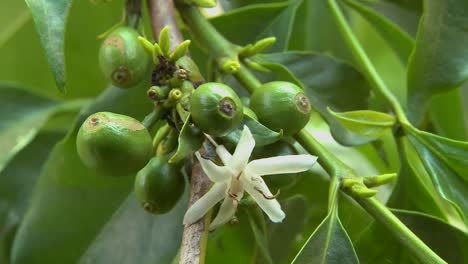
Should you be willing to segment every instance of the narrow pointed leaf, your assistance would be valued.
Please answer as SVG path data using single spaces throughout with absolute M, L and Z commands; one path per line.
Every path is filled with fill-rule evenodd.
M 65 90 L 65 66 L 64 49 L 65 29 L 68 12 L 71 6 L 72 0 L 25 0 L 33 16 L 34 21 L 47 57 L 50 66 L 54 75 L 57 86 L 63 93 Z
M 331 264 L 338 263 L 343 264 L 352 263 L 357 264 L 359 262 L 352 244 L 350 238 L 349 238 L 336 213 L 330 213 L 312 234 L 302 248 L 292 263 L 297 264 L 315 263 L 319 264 Z

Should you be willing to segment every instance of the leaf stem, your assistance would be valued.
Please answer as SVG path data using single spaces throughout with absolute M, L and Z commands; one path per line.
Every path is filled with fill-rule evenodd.
M 374 198 L 370 199 L 354 195 L 352 197 L 378 221 L 384 225 L 392 234 L 416 256 L 426 263 L 446 263 L 437 255 L 380 202 Z M 295 135 L 296 140 L 310 153 L 319 156 L 319 162 L 328 173 L 331 178 L 333 186 L 339 186 L 341 177 L 357 177 L 356 173 L 316 140 L 311 134 L 304 129 Z M 193 7 L 185 7 L 179 9 L 182 15 L 191 31 L 200 35 L 196 35 L 215 58 L 221 54 L 220 49 L 228 49 L 233 45 L 227 45 L 228 41 L 200 14 L 197 8 Z M 400 122 L 408 122 L 401 107 L 395 97 L 388 90 L 359 45 L 352 34 L 348 32 L 348 40 L 352 42 L 353 47 L 361 62 L 365 66 L 368 77 L 376 87 L 380 91 L 384 94 L 394 107 Z M 262 84 L 243 64 L 240 69 L 234 76 L 246 87 L 249 92 L 252 92 Z M 331 193 L 329 197 L 329 210 L 333 212 L 336 197 L 334 188 L 330 188 Z M 350 31 L 349 27 L 334 1 L 328 1 L 335 10 L 338 17 L 343 20 L 347 29 Z M 236 52 L 232 48 L 229 52 Z
M 401 105 L 400 104 L 397 99 L 388 88 L 385 83 L 377 72 L 375 68 L 362 47 L 353 32 L 340 8 L 335 0 L 328 0 L 327 2 L 344 39 L 350 48 L 352 54 L 356 60 L 364 74 L 376 92 L 382 95 L 393 108 L 398 119 L 403 124 L 410 124 Z

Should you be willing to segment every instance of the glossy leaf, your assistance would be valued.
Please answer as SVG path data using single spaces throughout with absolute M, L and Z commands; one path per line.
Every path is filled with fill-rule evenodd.
M 414 150 L 407 139 L 399 139 L 402 149 L 400 152 L 400 160 L 401 164 L 396 183 L 386 205 L 392 208 L 408 210 L 421 212 L 430 215 L 445 219 L 447 218 L 434 193 L 435 191 L 427 176 L 421 173 L 424 169 Z
M 0 84 L 0 146 L 2 146 L 2 151 L 0 154 L 0 171 L 5 167 L 11 158 L 30 142 L 48 119 L 54 114 L 64 109 L 75 108 L 79 109 L 84 102 L 80 101 L 65 103 L 61 103 L 33 93 L 18 87 L 12 84 Z
M 462 217 L 466 220 L 468 216 L 468 201 L 466 195 L 468 192 L 468 142 L 457 141 L 434 135 L 430 133 L 414 129 L 415 128 L 408 128 L 409 138 L 417 152 L 425 169 L 431 178 L 435 187 L 443 197 L 454 205 L 457 209 Z
M 392 48 L 396 53 L 405 65 L 411 53 L 414 45 L 414 40 L 405 32 L 401 30 L 398 26 L 393 23 L 388 19 L 362 4 L 354 0 L 346 0 L 345 3 L 351 7 L 367 20 L 373 26 Z
M 66 22 L 69 10 L 73 0 L 25 0 L 31 12 L 39 35 L 43 46 L 47 55 L 49 64 L 55 77 L 56 84 L 60 90 L 65 91 L 65 63 L 64 50 L 65 30 Z
M 283 135 L 282 130 L 278 132 L 271 130 L 263 125 L 259 122 L 253 117 L 246 113 L 244 113 L 244 118 L 241 124 L 239 129 L 237 129 L 226 136 L 222 139 L 232 144 L 237 145 L 238 142 L 242 133 L 241 128 L 245 125 L 249 128 L 254 138 L 257 147 L 263 146 L 274 143 L 280 139 Z
M 309 263 L 320 263 L 324 264 L 339 263 L 360 263 L 357 257 L 351 241 L 341 223 L 336 211 L 328 215 L 315 231 L 311 235 L 306 243 L 293 261 L 294 264 Z
M 303 0 L 286 1 L 288 2 L 251 5 L 240 8 L 214 18 L 210 20 L 216 28 L 229 40 L 238 45 L 244 45 L 255 42 L 263 38 L 274 36 L 278 40 L 271 50 L 284 50 L 287 45 L 290 35 L 290 31 L 298 5 Z M 242 34 L 238 34 L 238 28 L 244 29 Z
M 179 250 L 183 229 L 182 220 L 186 207 L 186 203 L 187 197 L 180 199 L 176 207 L 166 214 L 156 216 L 145 211 L 141 207 L 133 193 L 131 193 L 125 201 L 103 228 L 95 240 L 91 243 L 78 263 L 83 264 L 88 263 L 92 264 L 97 263 L 137 263 L 141 264 L 160 263 L 170 263 Z
M 178 140 L 178 145 L 176 153 L 170 158 L 169 163 L 176 163 L 181 161 L 188 156 L 192 154 L 196 151 L 202 146 L 204 139 L 203 133 L 195 126 L 190 122 L 190 115 L 186 120 L 180 132 Z
M 288 81 L 295 83 L 304 88 L 313 108 L 325 119 L 330 126 L 334 138 L 340 143 L 344 145 L 359 145 L 367 143 L 371 141 L 371 139 L 358 135 L 347 130 L 334 118 L 327 112 L 326 107 L 330 107 L 337 111 L 347 111 L 367 108 L 367 99 L 369 95 L 369 87 L 362 74 L 349 65 L 332 57 L 317 54 L 309 52 L 288 52 L 284 53 L 275 53 L 255 56 L 256 61 L 273 71 L 277 76 L 277 80 Z
M 442 0 L 438 1 L 424 1 L 424 11 L 420 23 L 414 50 L 410 59 L 408 67 L 408 113 L 410 116 L 410 120 L 414 120 L 416 124 L 420 123 L 427 108 L 428 101 L 434 94 L 448 91 L 461 85 L 468 77 L 468 38 L 467 30 L 468 24 L 468 2 L 464 0 Z
M 437 218 L 416 212 L 400 210 L 393 210 L 394 214 L 420 238 L 432 249 L 448 263 L 459 264 L 466 263 L 468 260 L 465 252 L 468 245 L 468 237 L 466 233 L 456 228 Z M 369 226 L 362 234 L 356 245 L 356 249 L 362 264 L 366 264 L 381 263 L 383 259 L 387 263 L 419 263 L 411 255 L 406 248 L 400 245 L 396 239 L 391 236 L 383 226 L 376 222 L 372 222 Z
M 14 263 L 52 263 L 58 259 L 64 263 L 75 263 L 105 223 L 129 193 L 133 185 L 131 176 L 120 178 L 115 178 L 109 175 L 100 175 L 88 169 L 83 165 L 76 152 L 76 134 L 82 122 L 91 114 L 98 111 L 109 111 L 129 115 L 139 119 L 151 110 L 151 104 L 145 95 L 146 85 L 135 89 L 125 90 L 117 88 L 110 88 L 99 97 L 80 116 L 75 122 L 67 137 L 56 145 L 43 169 L 37 184 L 34 189 L 30 205 L 19 229 L 13 246 L 12 259 Z
M 328 112 L 340 122 L 343 126 L 352 131 L 360 135 L 372 138 L 377 138 L 381 137 L 386 130 L 390 128 L 394 125 L 396 121 L 394 116 L 385 113 L 368 110 L 349 111 L 340 113 L 334 112 L 329 108 L 327 108 Z

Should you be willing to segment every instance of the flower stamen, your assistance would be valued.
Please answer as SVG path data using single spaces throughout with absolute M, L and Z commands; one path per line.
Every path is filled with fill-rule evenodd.
M 280 189 L 278 189 L 277 193 L 271 196 L 265 194 L 263 191 L 256 187 L 254 187 L 256 191 L 257 191 L 261 194 L 262 194 L 263 197 L 268 200 L 273 200 L 277 198 L 280 194 Z

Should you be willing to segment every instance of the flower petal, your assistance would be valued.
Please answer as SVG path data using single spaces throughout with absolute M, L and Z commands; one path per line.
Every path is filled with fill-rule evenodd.
M 223 145 L 220 145 L 216 147 L 216 150 L 217 154 L 220 158 L 224 165 L 225 165 L 229 164 L 230 160 L 231 160 L 232 156 L 229 152 Z
M 196 152 L 195 154 L 198 160 L 199 160 L 203 170 L 208 177 L 212 182 L 221 182 L 230 179 L 233 175 L 230 168 L 226 166 L 219 166 L 214 163 L 210 160 L 209 160 L 202 158 L 199 152 Z
M 237 208 L 237 204 L 238 202 L 230 198 L 226 197 L 220 207 L 219 211 L 217 215 L 210 225 L 209 229 L 210 231 L 215 229 L 220 226 L 225 224 L 226 223 L 231 220 L 235 213 Z
M 205 215 L 207 211 L 211 208 L 218 202 L 226 196 L 227 182 L 221 183 L 216 183 L 211 187 L 209 191 L 193 204 L 187 211 L 184 217 L 183 223 L 186 225 L 191 224 L 195 222 Z
M 235 151 L 229 165 L 234 171 L 237 174 L 243 170 L 247 164 L 253 150 L 255 146 L 255 141 L 248 127 L 245 125 Z
M 246 166 L 250 173 L 257 175 L 266 175 L 288 173 L 293 173 L 305 171 L 311 168 L 317 160 L 317 157 L 315 156 L 305 154 L 303 155 L 294 155 L 278 156 L 274 157 L 255 160 L 252 161 Z
M 267 214 L 271 221 L 276 223 L 281 221 L 285 218 L 285 213 L 283 212 L 279 203 L 273 196 L 262 178 L 257 176 L 253 176 L 246 174 L 241 175 L 241 180 L 245 189 L 252 197 L 257 203 L 263 211 Z

